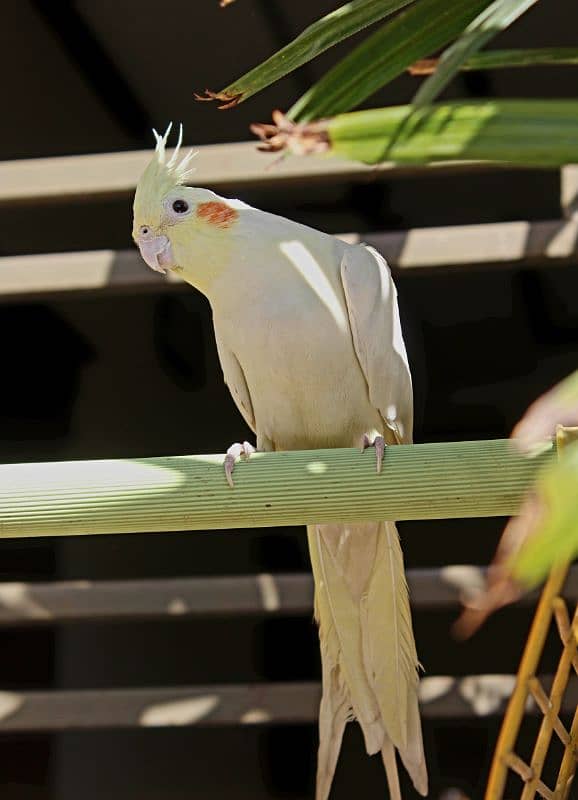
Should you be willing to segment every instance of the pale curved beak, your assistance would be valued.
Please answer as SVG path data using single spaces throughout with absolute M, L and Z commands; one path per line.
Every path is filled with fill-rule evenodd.
M 137 244 L 141 255 L 146 264 L 152 269 L 165 275 L 168 268 L 175 266 L 170 240 L 164 235 L 159 235 L 154 237 L 142 236 L 137 238 Z

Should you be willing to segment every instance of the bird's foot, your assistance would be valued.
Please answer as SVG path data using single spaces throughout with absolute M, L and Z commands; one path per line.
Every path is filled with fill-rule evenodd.
M 246 441 L 242 443 L 235 443 L 228 448 L 224 462 L 224 468 L 226 480 L 231 488 L 234 488 L 234 484 L 232 476 L 236 462 L 241 458 L 248 460 L 251 454 L 256 453 L 256 448 L 251 445 L 250 443 Z
M 384 439 L 381 435 L 366 434 L 363 435 L 361 445 L 361 452 L 362 452 L 369 447 L 374 447 L 376 451 L 376 470 L 378 474 L 381 473 L 384 454 L 387 446 Z

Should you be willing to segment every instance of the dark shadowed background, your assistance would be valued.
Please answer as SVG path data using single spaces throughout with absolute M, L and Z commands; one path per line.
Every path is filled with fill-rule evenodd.
M 161 3 L 150 0 L 6 0 L 2 5 L 0 60 L 2 108 L 0 160 L 143 149 L 152 145 L 151 126 L 164 129 L 169 120 L 183 121 L 186 143 L 194 145 L 248 140 L 250 121 L 268 121 L 272 108 L 285 108 L 350 45 L 340 46 L 234 111 L 193 103 L 192 90 L 219 89 L 289 40 L 309 22 L 338 5 L 330 0 L 240 0 L 224 11 L 215 0 Z M 229 397 L 218 365 L 208 304 L 188 286 L 172 293 L 93 296 L 87 294 L 45 302 L 0 304 L 0 460 L 12 462 L 219 452 L 241 437 L 252 438 Z M 575 267 L 545 268 L 460 269 L 396 275 L 415 384 L 418 441 L 504 437 L 530 400 L 575 367 L 578 338 Z M 191 798 L 313 798 L 316 730 L 310 727 L 192 729 L 0 736 L 0 789 L 4 800 L 183 800 Z M 153 686 L 312 679 L 319 676 L 317 633 L 309 618 L 265 620 L 259 617 L 1 630 L 0 689 Z M 391 230 L 473 222 L 556 219 L 561 216 L 559 171 L 493 170 L 465 175 L 374 177 L 366 181 L 252 190 L 241 194 L 245 201 L 330 232 Z M 0 542 L 0 580 L 108 579 L 308 570 L 304 530 L 285 529 L 235 532 L 155 534 Z M 0 255 L 131 247 L 130 198 L 0 205 Z M 421 611 L 414 620 L 419 653 L 428 674 L 514 673 L 530 619 L 528 609 L 500 613 L 468 644 L 456 644 L 448 633 L 453 614 Z M 495 718 L 462 722 L 449 719 L 424 725 L 434 798 L 455 785 L 474 798 L 481 793 L 499 724 Z M 503 519 L 404 523 L 400 528 L 408 567 L 489 562 Z M 450 96 L 576 96 L 576 71 L 561 68 L 466 74 L 447 91 Z M 578 5 L 567 0 L 541 2 L 496 42 L 497 47 L 575 45 Z M 383 797 L 386 791 L 380 763 L 364 756 L 359 730 L 349 726 L 332 798 Z M 405 75 L 370 105 L 409 100 L 417 84 Z

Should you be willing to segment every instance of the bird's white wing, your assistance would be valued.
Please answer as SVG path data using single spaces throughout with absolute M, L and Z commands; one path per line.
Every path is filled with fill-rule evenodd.
M 396 290 L 386 261 L 377 251 L 364 245 L 346 248 L 341 264 L 341 277 L 356 354 L 368 385 L 370 401 L 379 412 L 385 423 L 394 433 L 398 442 L 411 442 L 413 425 L 413 400 L 411 376 L 401 329 Z
M 382 750 L 392 797 L 401 797 L 391 743 L 396 746 L 417 790 L 427 795 L 427 773 L 423 748 L 417 691 L 417 656 L 413 638 L 409 600 L 399 540 L 394 522 L 376 524 L 373 541 L 367 530 L 361 532 L 362 525 L 350 526 L 351 530 L 360 529 L 363 545 L 349 563 L 359 565 L 371 544 L 373 551 L 373 568 L 359 607 L 359 621 L 363 651 L 363 663 L 379 706 L 385 735 Z M 347 248 L 341 263 L 341 276 L 355 351 L 367 384 L 370 401 L 392 433 L 396 443 L 412 442 L 413 400 L 411 376 L 400 322 L 396 290 L 387 264 L 380 254 L 367 246 Z M 341 639 L 354 628 L 337 619 L 333 625 L 341 630 Z M 350 535 L 350 547 L 356 545 L 356 537 Z M 331 594 L 333 587 L 327 584 L 326 591 Z M 358 686 L 350 683 L 350 692 Z M 342 661 L 347 655 L 342 647 Z
M 240 364 L 236 356 L 216 333 L 216 341 L 218 353 L 226 384 L 229 389 L 237 407 L 242 415 L 245 421 L 252 431 L 256 433 L 256 424 L 254 415 L 253 406 L 244 373 Z

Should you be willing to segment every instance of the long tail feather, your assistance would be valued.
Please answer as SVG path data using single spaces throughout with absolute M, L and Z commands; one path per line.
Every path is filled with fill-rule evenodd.
M 395 749 L 389 737 L 387 737 L 382 750 L 382 758 L 386 773 L 390 796 L 390 800 L 402 800 L 400 785 L 395 753 Z
M 319 576 L 317 598 L 322 654 L 325 649 L 332 663 L 338 666 L 349 695 L 349 699 L 354 716 L 359 721 L 365 738 L 366 748 L 369 753 L 380 752 L 383 741 L 383 729 L 380 723 L 379 707 L 371 688 L 362 653 L 363 642 L 360 632 L 359 607 L 361 596 L 355 577 L 364 571 L 361 561 L 351 570 L 343 571 L 343 562 L 348 563 L 351 550 L 348 533 L 353 529 L 345 529 L 338 525 L 314 526 L 312 541 L 312 561 L 315 575 Z M 352 532 L 359 540 L 359 531 Z
M 366 665 L 367 672 L 373 676 L 373 683 L 385 728 L 396 747 L 403 748 L 407 747 L 408 719 L 408 691 L 415 694 L 417 690 L 417 657 L 413 636 L 408 592 L 399 537 L 394 523 L 386 522 L 379 526 L 377 550 L 373 572 L 366 597 L 362 605 L 362 635 L 367 637 L 370 660 Z
M 318 763 L 316 790 L 316 800 L 327 800 L 329 794 L 340 750 L 344 730 L 347 723 L 351 718 L 351 710 L 347 692 L 339 675 L 339 668 L 331 667 L 329 658 L 325 655 L 322 659 L 322 675 L 323 691 L 319 714 L 319 740 Z
M 417 698 L 417 657 L 413 636 L 408 594 L 403 565 L 403 558 L 395 524 L 387 522 L 346 525 L 314 525 L 308 527 L 308 538 L 315 583 L 315 613 L 319 626 L 323 673 L 323 693 L 320 712 L 317 800 L 327 800 L 338 756 L 345 724 L 351 719 L 357 719 L 364 734 L 367 752 L 371 754 L 381 751 L 392 800 L 401 800 L 395 753 L 396 746 L 418 792 L 427 793 L 427 778 Z

